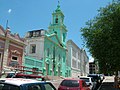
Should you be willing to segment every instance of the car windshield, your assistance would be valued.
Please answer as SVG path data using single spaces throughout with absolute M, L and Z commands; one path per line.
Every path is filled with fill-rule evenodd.
M 79 87 L 79 81 L 75 80 L 63 80 L 61 84 L 61 86 L 74 87 Z
M 79 78 L 81 79 L 85 81 L 85 82 L 89 82 L 89 78 Z
M 50 83 L 40 83 L 42 84 L 38 83 L 33 83 L 35 84 L 28 84 L 28 90 L 43 90 L 43 86 L 45 89 L 46 90 L 56 90 L 56 88 Z
M 19 90 L 21 89 L 17 86 L 4 83 L 0 83 L 0 90 Z
M 44 87 L 45 85 L 45 90 L 56 90 L 49 84 L 45 84 Z

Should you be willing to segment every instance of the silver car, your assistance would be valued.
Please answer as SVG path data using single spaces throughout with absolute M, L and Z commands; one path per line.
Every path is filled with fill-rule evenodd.
M 92 77 L 91 77 L 84 76 L 80 77 L 80 79 L 84 80 L 88 86 L 89 86 L 90 90 L 95 90 L 96 86 L 97 83 L 94 81 Z

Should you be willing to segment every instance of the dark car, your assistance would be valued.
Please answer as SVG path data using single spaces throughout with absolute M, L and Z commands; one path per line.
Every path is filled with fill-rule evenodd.
M 58 90 L 90 90 L 90 89 L 87 85 L 84 80 L 76 79 L 64 79 L 61 83 L 58 88 Z

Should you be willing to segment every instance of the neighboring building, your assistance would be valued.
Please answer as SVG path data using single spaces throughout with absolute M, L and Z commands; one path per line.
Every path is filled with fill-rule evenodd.
M 67 57 L 67 64 L 66 62 L 67 66 L 71 67 L 71 77 L 75 77 L 83 75 L 87 75 L 89 73 L 88 68 L 89 70 L 88 66 L 89 68 L 88 62 L 89 64 L 88 58 L 86 54 L 85 50 L 79 48 L 72 40 L 68 40 L 67 43 L 67 50 L 68 50 L 67 54 L 68 52 Z
M 23 63 L 24 51 L 25 46 L 24 39 L 22 38 L 17 34 L 11 34 L 10 28 L 7 28 L 5 31 L 4 29 L 1 25 L 0 27 L 0 59 L 1 63 L 0 61 L 1 70 L 6 69 L 5 67 L 14 67 L 20 65 L 20 67 Z
M 95 62 L 89 62 L 89 73 L 91 74 L 95 74 L 96 73 L 96 69 Z
M 64 16 L 61 10 L 60 11 L 60 6 L 58 5 L 56 10 L 52 14 L 52 24 L 51 22 L 48 28 L 48 32 L 47 30 L 40 29 L 42 30 L 37 30 L 29 31 L 26 36 L 26 45 L 27 43 L 26 52 L 25 63 L 26 64 L 23 64 L 28 66 L 28 61 L 26 61 L 26 60 L 30 60 L 29 61 L 34 59 L 35 60 L 40 61 L 40 63 L 33 64 L 34 62 L 29 63 L 29 66 L 32 67 L 36 66 L 39 67 L 37 68 L 42 67 L 43 75 L 57 76 L 61 76 L 68 77 L 70 74 L 70 68 L 66 66 L 66 42 L 67 30 L 65 25 L 64 24 Z
M 92 61 L 94 62 L 89 62 L 89 73 L 92 74 L 98 73 L 99 69 L 98 64 L 98 62 Z

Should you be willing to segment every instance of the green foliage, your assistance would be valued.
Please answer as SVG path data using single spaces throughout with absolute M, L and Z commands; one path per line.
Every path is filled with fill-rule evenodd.
M 97 11 L 99 12 L 98 14 L 94 19 L 90 20 L 86 23 L 86 27 L 82 28 L 81 29 L 82 35 L 85 42 L 86 47 L 90 50 L 89 51 L 92 55 L 98 62 L 99 63 L 100 71 L 105 72 L 117 71 L 119 70 L 120 62 L 120 30 L 120 1 L 118 0 L 119 1 L 114 1 L 110 4 L 103 8 L 99 8 L 101 9 Z

